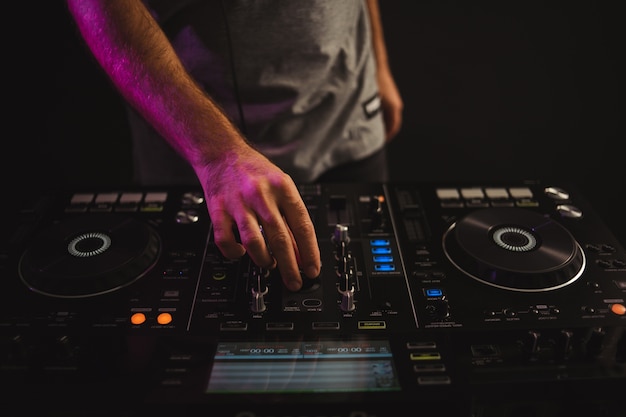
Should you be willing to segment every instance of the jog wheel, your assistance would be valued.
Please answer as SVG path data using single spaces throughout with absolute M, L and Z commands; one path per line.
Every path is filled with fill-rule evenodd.
M 33 291 L 47 296 L 63 298 L 83 298 L 109 293 L 134 283 L 147 273 L 157 262 L 161 249 L 160 237 L 154 229 L 147 224 L 129 217 L 108 213 L 101 215 L 91 215 L 75 218 L 52 225 L 35 238 L 33 243 L 22 255 L 18 268 L 21 279 L 26 286 Z
M 472 212 L 452 225 L 443 236 L 443 245 L 446 256 L 455 267 L 467 275 L 483 283 L 504 289 L 526 292 L 535 292 L 552 290 L 566 286 L 577 280 L 583 273 L 586 262 L 584 254 L 580 246 L 566 228 L 548 217 L 529 210 L 514 208 L 491 208 Z

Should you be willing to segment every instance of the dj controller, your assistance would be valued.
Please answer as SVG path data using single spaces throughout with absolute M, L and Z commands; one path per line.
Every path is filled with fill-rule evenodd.
M 0 247 L 0 413 L 6 417 L 38 410 L 39 415 L 77 416 L 212 415 L 244 417 L 297 416 L 341 416 L 362 417 L 410 415 L 503 416 L 626 415 L 626 251 L 574 185 L 521 181 L 513 183 L 458 184 L 412 183 L 299 185 L 299 190 L 315 225 L 322 261 L 321 274 L 294 293 L 283 286 L 279 269 L 268 270 L 254 265 L 246 255 L 237 261 L 224 258 L 213 240 L 212 226 L 201 190 L 173 187 L 57 190 L 26 195 L 11 214 L 3 219 Z

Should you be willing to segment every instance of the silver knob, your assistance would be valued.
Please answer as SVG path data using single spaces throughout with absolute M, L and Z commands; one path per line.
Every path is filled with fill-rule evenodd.
M 349 243 L 350 240 L 348 232 L 348 227 L 344 225 L 338 223 L 335 227 L 333 235 L 331 239 L 334 243 L 339 244 L 342 242 Z

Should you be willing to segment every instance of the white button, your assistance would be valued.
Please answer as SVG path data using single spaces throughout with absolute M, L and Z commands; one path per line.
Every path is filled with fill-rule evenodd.
M 479 199 L 484 197 L 484 194 L 481 188 L 462 188 L 461 191 L 462 196 L 467 199 Z
M 496 199 L 507 198 L 510 196 L 505 188 L 486 188 L 485 191 L 486 195 L 491 199 Z
M 525 187 L 511 187 L 513 188 L 509 188 L 509 192 L 513 198 L 532 198 L 533 196 L 532 192 L 529 188 Z
M 456 199 L 460 198 L 460 196 L 457 189 L 453 188 L 438 188 L 436 191 L 437 195 L 439 199 Z

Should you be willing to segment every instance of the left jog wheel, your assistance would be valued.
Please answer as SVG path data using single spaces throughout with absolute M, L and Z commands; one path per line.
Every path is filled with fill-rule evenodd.
M 111 292 L 130 285 L 146 274 L 157 263 L 161 249 L 161 241 L 157 232 L 148 224 L 126 216 L 109 213 L 100 215 L 90 215 L 74 218 L 54 224 L 43 231 L 35 238 L 32 245 L 24 251 L 20 259 L 18 269 L 21 280 L 31 290 L 47 296 L 65 298 L 78 298 L 94 296 Z

